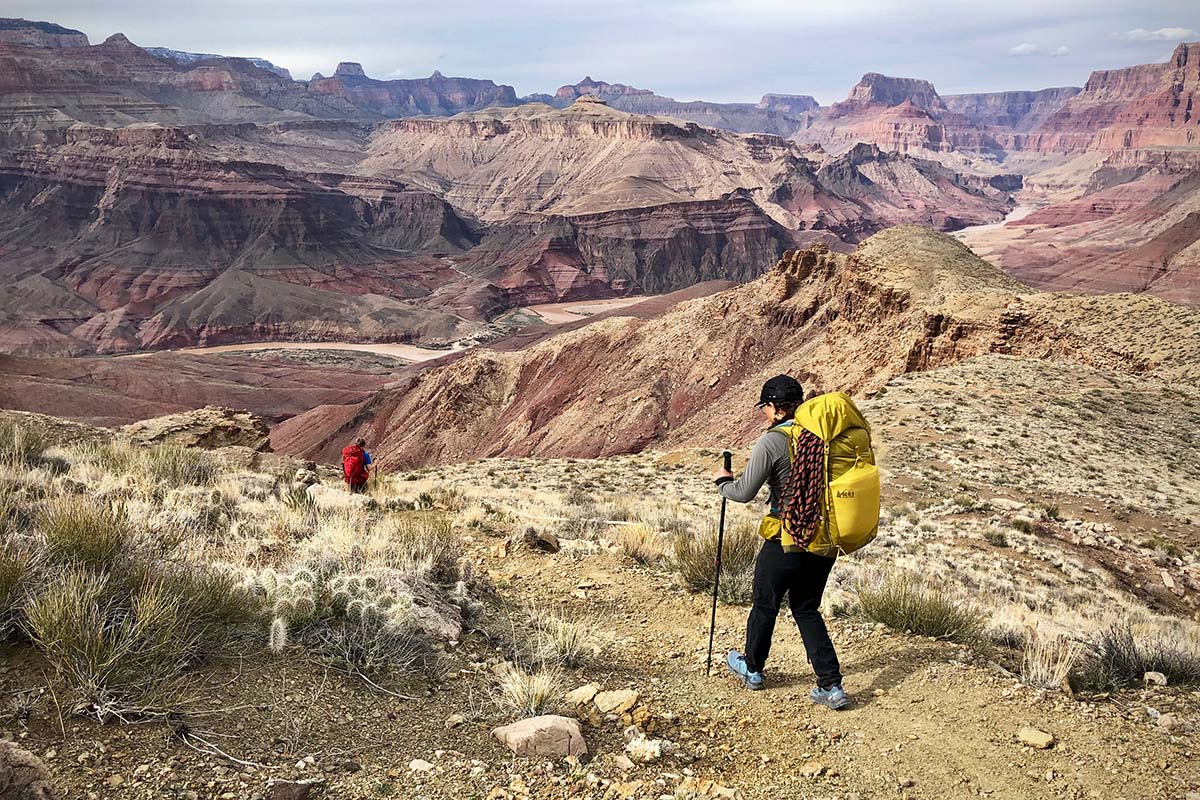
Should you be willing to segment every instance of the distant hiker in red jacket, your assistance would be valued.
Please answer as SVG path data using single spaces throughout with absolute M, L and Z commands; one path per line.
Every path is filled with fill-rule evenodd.
M 354 444 L 346 446 L 342 452 L 344 480 L 352 493 L 364 493 L 369 477 L 369 468 L 372 462 L 371 456 L 365 449 L 365 440 L 359 437 Z

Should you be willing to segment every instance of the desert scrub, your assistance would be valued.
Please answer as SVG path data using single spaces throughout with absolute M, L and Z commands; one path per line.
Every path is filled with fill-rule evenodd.
M 757 533 L 757 524 L 751 521 L 727 522 L 722 551 L 722 570 L 719 590 L 720 598 L 727 603 L 749 603 L 754 563 L 762 539 Z M 684 586 L 692 592 L 711 592 L 715 583 L 718 531 L 714 526 L 699 535 L 677 534 L 673 542 L 673 566 Z
M 103 719 L 169 705 L 177 696 L 186 668 L 226 640 L 232 626 L 250 621 L 257 607 L 252 598 L 225 581 L 206 581 L 206 571 L 198 565 L 174 574 L 157 572 L 152 561 L 129 568 L 121 578 L 73 563 L 31 594 L 24 612 L 26 632 L 76 696 L 76 711 Z
M 531 609 L 527 614 L 527 639 L 523 661 L 540 669 L 562 667 L 577 667 L 600 656 L 604 649 L 605 640 L 601 630 L 601 623 L 594 618 L 569 619 L 545 609 Z
M 619 544 L 623 553 L 638 563 L 649 567 L 657 566 L 667 558 L 667 543 L 665 537 L 653 526 L 644 522 L 637 522 L 621 526 L 619 534 Z
M 1035 627 L 1028 627 L 1025 633 L 1021 673 L 1022 682 L 1035 688 L 1044 689 L 1060 689 L 1067 685 L 1068 678 L 1084 650 L 1083 644 L 1059 635 L 1048 634 Z
M 143 451 L 141 467 L 154 482 L 169 488 L 176 488 L 186 486 L 211 486 L 215 481 L 220 471 L 220 465 L 216 458 L 205 451 L 171 445 L 154 445 Z
M 107 570 L 124 561 L 133 546 L 133 532 L 123 507 L 119 504 L 99 503 L 85 496 L 64 496 L 50 502 L 44 507 L 36 524 L 44 540 L 48 557 L 52 563 L 63 565 L 71 564 L 99 571 Z
M 30 426 L 22 425 L 9 420 L 0 420 L 0 465 L 16 470 L 24 470 L 40 468 L 56 473 L 64 471 L 68 465 L 62 459 L 48 455 L 50 443 L 43 433 Z
M 865 617 L 899 631 L 968 643 L 977 640 L 983 632 L 985 616 L 973 606 L 955 598 L 941 588 L 927 583 L 916 575 L 895 571 L 864 575 L 856 586 L 861 613 Z
M 539 670 L 531 673 L 511 665 L 507 665 L 499 672 L 495 700 L 502 710 L 514 716 L 523 717 L 540 715 L 555 710 L 560 702 L 562 691 L 562 678 L 556 670 Z
M 1074 689 L 1086 691 L 1111 691 L 1140 684 L 1146 671 L 1159 672 L 1166 676 L 1169 684 L 1194 685 L 1200 684 L 1200 650 L 1193 639 L 1190 643 L 1186 639 L 1170 640 L 1161 632 L 1139 638 L 1130 624 L 1115 624 L 1097 634 L 1072 677 L 1071 684 Z
M 22 609 L 24 596 L 28 591 L 34 578 L 38 562 L 35 552 L 29 542 L 12 535 L 0 534 L 0 642 L 5 641 L 19 620 Z

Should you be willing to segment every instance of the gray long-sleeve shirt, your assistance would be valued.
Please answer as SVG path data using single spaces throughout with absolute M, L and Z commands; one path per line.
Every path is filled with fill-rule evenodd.
M 767 431 L 754 445 L 745 471 L 737 480 L 727 481 L 719 486 L 720 495 L 736 502 L 748 503 L 754 500 L 764 483 L 769 484 L 769 506 L 773 513 L 777 513 L 782 491 L 787 482 L 790 466 L 787 435 L 779 431 Z

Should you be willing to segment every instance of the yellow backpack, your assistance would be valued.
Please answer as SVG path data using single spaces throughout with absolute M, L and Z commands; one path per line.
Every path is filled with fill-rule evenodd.
M 807 549 L 815 554 L 829 556 L 851 553 L 872 541 L 877 534 L 880 508 L 880 478 L 871 443 L 869 425 L 847 394 L 834 392 L 813 397 L 798 408 L 792 422 L 771 429 L 789 436 L 789 455 L 795 460 L 797 438 L 805 430 L 820 438 L 824 444 L 825 485 L 820 519 Z M 763 520 L 759 533 L 768 539 L 779 538 L 786 552 L 799 552 L 802 548 L 777 510 Z

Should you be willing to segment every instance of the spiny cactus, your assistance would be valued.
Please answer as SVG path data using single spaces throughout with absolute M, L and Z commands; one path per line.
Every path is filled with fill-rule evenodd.
M 287 620 L 281 616 L 277 616 L 272 621 L 269 632 L 269 648 L 272 653 L 279 654 L 287 647 L 288 641 L 288 627 Z

